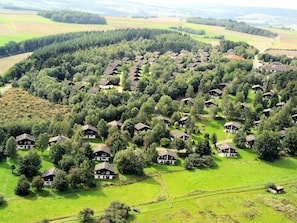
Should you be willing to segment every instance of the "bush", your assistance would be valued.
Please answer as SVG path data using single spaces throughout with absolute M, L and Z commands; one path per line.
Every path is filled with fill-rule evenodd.
M 25 175 L 21 175 L 18 180 L 17 185 L 15 189 L 15 194 L 18 195 L 22 196 L 30 194 L 29 193 L 30 185 L 28 180 Z
M 212 157 L 210 156 L 202 156 L 202 157 L 195 153 L 194 154 L 190 154 L 189 157 L 186 158 L 184 164 L 184 168 L 188 170 L 195 168 L 210 168 L 215 166 L 215 163 Z
M 82 221 L 87 221 L 91 219 L 94 214 L 94 210 L 90 208 L 85 208 L 79 212 L 78 217 L 78 218 L 84 220 Z

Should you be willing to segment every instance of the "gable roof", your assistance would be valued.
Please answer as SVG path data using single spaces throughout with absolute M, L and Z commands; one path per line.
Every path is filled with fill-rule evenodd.
M 110 81 L 106 79 L 102 79 L 99 81 L 99 85 L 105 86 L 110 84 Z
M 227 122 L 229 123 L 225 123 L 224 127 L 229 126 L 233 126 L 239 129 L 240 127 L 241 129 L 241 124 L 237 122 Z
M 22 140 L 26 140 L 35 141 L 35 137 L 29 134 L 25 133 L 24 134 L 17 136 L 16 139 L 17 142 Z
M 235 54 L 231 54 L 229 55 L 225 55 L 224 58 L 235 60 L 246 60 L 244 58 Z
M 159 150 L 158 151 L 158 155 L 161 156 L 168 155 L 174 157 L 176 160 L 177 158 L 177 153 L 174 151 L 166 149 L 161 149 Z
M 237 150 L 235 147 L 227 143 L 222 143 L 224 144 L 219 144 L 218 147 L 218 149 L 222 150 L 229 149 L 233 149 Z
M 96 94 L 99 90 L 99 88 L 93 87 L 91 87 L 88 91 L 88 93 L 92 94 Z
M 247 135 L 246 137 L 246 141 L 249 142 L 255 141 L 256 140 L 256 136 L 252 135 Z
M 103 170 L 104 169 L 108 170 L 112 172 L 114 172 L 114 168 L 110 163 L 106 162 L 102 162 L 102 163 L 97 164 L 94 169 L 95 169 L 95 171 L 99 170 Z
M 189 97 L 187 98 L 185 98 L 180 101 L 185 102 L 192 102 L 193 104 L 193 101 L 194 103 L 193 98 Z
M 73 84 L 73 88 L 77 90 L 82 90 L 80 89 L 84 88 L 84 86 L 79 84 L 75 84 L 74 86 Z
M 59 170 L 60 169 L 58 169 L 54 167 L 49 169 L 48 169 L 44 171 L 41 177 L 44 178 L 45 177 L 52 176 L 56 176 Z
M 134 128 L 139 131 L 145 129 L 151 129 L 151 127 L 142 123 L 139 123 L 135 124 Z
M 182 132 L 176 131 L 178 132 L 172 132 L 171 135 L 172 137 L 177 138 L 181 138 L 185 136 L 185 137 L 189 137 L 189 135 L 183 132 Z
M 103 152 L 110 154 L 110 148 L 103 144 L 101 144 L 92 149 L 94 153 L 102 151 Z
M 114 126 L 122 127 L 120 126 L 124 125 L 119 121 L 113 120 L 115 121 L 108 122 L 107 125 Z
M 211 105 L 218 106 L 218 102 L 217 102 L 213 100 L 207 100 L 209 101 L 205 101 L 205 105 Z
M 215 94 L 221 95 L 222 93 L 223 92 L 219 89 L 211 89 L 210 91 L 209 89 L 209 93 L 217 93 Z
M 84 125 L 80 128 L 84 131 L 89 130 L 95 131 L 93 132 L 97 132 L 97 128 L 91 125 L 87 124 L 88 125 Z
M 261 89 L 263 92 L 263 86 L 258 84 L 252 86 L 252 90 L 254 90 Z
M 67 139 L 68 141 L 68 138 L 62 135 L 58 135 L 58 136 L 53 137 L 49 139 L 49 143 L 53 142 L 62 143 L 66 141 Z

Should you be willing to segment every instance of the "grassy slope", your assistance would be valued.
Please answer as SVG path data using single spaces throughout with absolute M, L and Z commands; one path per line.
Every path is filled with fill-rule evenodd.
M 0 222 L 31 222 L 46 217 L 50 219 L 64 217 L 56 222 L 65 222 L 71 219 L 76 219 L 77 213 L 85 207 L 93 208 L 98 216 L 112 200 L 120 200 L 130 205 L 141 209 L 141 214 L 136 215 L 136 222 L 179 222 L 183 219 L 188 222 L 194 222 L 198 219 L 202 222 L 212 222 L 217 218 L 217 223 L 236 219 L 241 222 L 247 221 L 243 214 L 248 210 L 261 213 L 255 217 L 259 222 L 292 222 L 281 213 L 260 203 L 271 196 L 263 189 L 266 182 L 275 182 L 285 186 L 286 194 L 273 197 L 279 199 L 285 199 L 296 204 L 297 200 L 296 188 L 291 188 L 295 185 L 288 182 L 296 182 L 295 174 L 297 165 L 297 159 L 291 158 L 284 158 L 274 163 L 268 163 L 255 160 L 255 155 L 248 151 L 240 150 L 240 159 L 226 159 L 215 156 L 219 168 L 208 170 L 185 171 L 181 168 L 161 166 L 148 168 L 145 172 L 152 176 L 135 183 L 121 186 L 100 187 L 87 191 L 56 194 L 47 189 L 41 193 L 33 193 L 28 197 L 23 198 L 15 196 L 13 192 L 17 178 L 11 174 L 9 167 L 11 161 L 0 164 L 0 178 L 0 193 L 4 193 L 8 204 L 0 209 L 6 210 L 0 214 Z M 251 200 L 257 205 L 247 210 L 243 205 L 246 200 Z M 52 165 L 48 161 L 44 161 L 42 170 L 46 169 Z M 48 155 L 47 150 L 44 154 L 45 159 Z M 27 152 L 18 152 L 22 154 Z

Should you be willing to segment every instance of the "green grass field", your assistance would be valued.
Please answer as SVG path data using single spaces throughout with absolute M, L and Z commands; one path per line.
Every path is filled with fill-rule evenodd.
M 14 189 L 17 179 L 11 172 L 9 168 L 12 163 L 16 164 L 15 160 L 0 163 L 0 193 L 4 194 L 7 202 L 1 209 L 0 222 L 31 222 L 41 219 L 46 218 L 60 222 L 76 221 L 77 213 L 86 206 L 95 210 L 96 216 L 100 215 L 112 200 L 120 200 L 133 207 L 137 207 L 141 210 L 141 214 L 135 214 L 133 222 L 198 222 L 214 222 L 214 218 L 219 222 L 248 222 L 251 217 L 258 222 L 294 222 L 285 214 L 270 207 L 264 199 L 278 199 L 274 202 L 281 202 L 285 199 L 293 204 L 296 210 L 297 194 L 297 181 L 296 176 L 297 158 L 284 158 L 273 163 L 263 162 L 256 159 L 256 155 L 248 150 L 239 150 L 239 159 L 231 159 L 214 156 L 218 167 L 211 169 L 188 171 L 179 166 L 163 166 L 157 165 L 150 167 L 145 170 L 147 177 L 143 178 L 137 178 L 130 176 L 120 177 L 122 181 L 137 180 L 132 184 L 105 187 L 105 182 L 98 182 L 98 188 L 86 191 L 70 191 L 66 193 L 54 193 L 49 188 L 41 192 L 32 191 L 31 195 L 23 198 L 14 195 Z M 264 185 L 270 181 L 285 186 L 286 194 L 273 196 L 265 192 Z M 48 156 L 48 150 L 43 153 L 42 171 L 51 167 Z M 256 205 L 248 208 L 243 204 L 249 200 Z M 20 156 L 27 151 L 18 151 Z

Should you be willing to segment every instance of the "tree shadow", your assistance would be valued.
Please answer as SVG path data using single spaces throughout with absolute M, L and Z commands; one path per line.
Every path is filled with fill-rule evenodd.
M 263 161 L 264 163 L 269 165 L 272 166 L 284 169 L 297 169 L 297 159 L 295 158 L 285 158 L 281 157 L 280 159 L 272 162 L 267 161 Z M 294 159 L 296 161 L 294 161 L 290 159 Z

